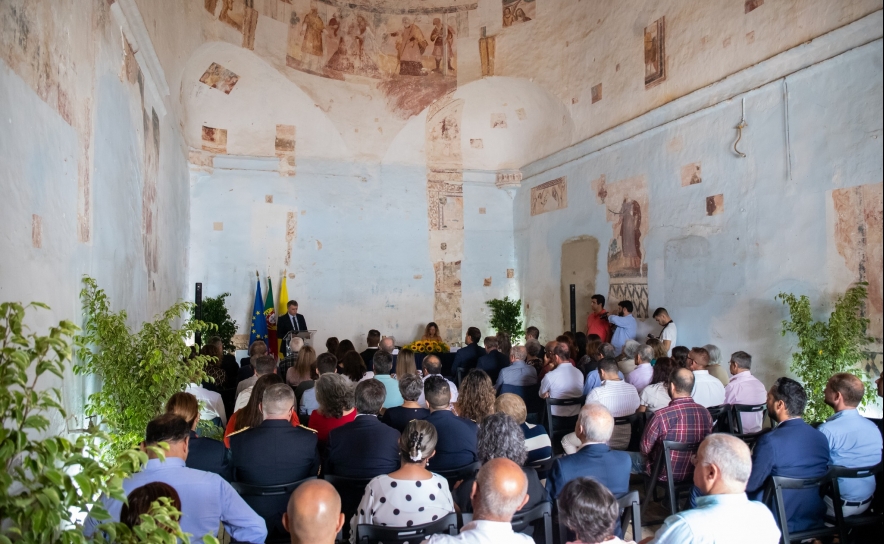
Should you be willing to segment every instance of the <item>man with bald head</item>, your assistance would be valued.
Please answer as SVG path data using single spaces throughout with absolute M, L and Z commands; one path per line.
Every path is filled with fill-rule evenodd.
M 513 515 L 528 502 L 528 482 L 521 467 L 509 459 L 503 458 L 495 458 L 484 464 L 478 473 L 471 492 L 471 499 L 474 513 L 473 520 L 462 528 L 460 534 L 455 536 L 436 534 L 423 542 L 426 544 L 533 544 L 533 539 L 525 534 L 513 532 L 511 522 Z
M 286 511 L 283 515 L 282 522 L 286 530 L 290 535 L 292 544 L 333 544 L 345 521 L 345 517 L 341 510 L 341 500 L 339 495 L 332 485 L 323 480 L 310 480 L 297 487 L 290 497 Z

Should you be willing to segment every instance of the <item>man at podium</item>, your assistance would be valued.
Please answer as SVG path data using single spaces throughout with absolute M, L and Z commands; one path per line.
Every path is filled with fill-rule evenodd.
M 307 333 L 307 325 L 304 316 L 298 313 L 298 303 L 294 299 L 287 302 L 287 314 L 279 317 L 277 321 L 277 338 L 284 339 L 289 332 L 294 336 L 300 332 Z M 282 348 L 284 353 L 280 355 L 288 355 L 289 345 L 285 340 L 282 344 Z

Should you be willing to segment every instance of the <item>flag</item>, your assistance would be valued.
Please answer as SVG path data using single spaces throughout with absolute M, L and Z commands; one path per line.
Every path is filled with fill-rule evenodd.
M 282 316 L 286 314 L 288 310 L 287 307 L 288 297 L 285 272 L 280 283 L 279 300 L 277 314 L 277 316 Z M 277 352 L 282 353 L 281 346 L 282 339 L 277 339 Z
M 253 311 L 251 317 L 251 321 L 249 345 L 251 346 L 252 342 L 259 340 L 267 341 L 267 322 L 264 313 L 264 308 L 260 280 L 261 279 L 257 279 L 255 299 Z
M 275 306 L 272 289 L 272 282 L 270 277 L 268 277 L 268 287 L 267 296 L 264 305 L 264 313 L 266 318 L 267 330 L 267 341 L 268 351 L 270 355 L 277 357 L 279 345 L 277 339 L 277 315 L 275 310 Z

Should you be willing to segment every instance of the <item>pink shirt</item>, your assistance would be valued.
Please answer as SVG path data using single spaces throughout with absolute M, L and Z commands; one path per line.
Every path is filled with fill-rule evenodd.
M 737 404 L 752 405 L 765 404 L 767 397 L 767 390 L 763 384 L 748 371 L 743 371 L 731 377 L 725 389 L 725 404 Z M 761 431 L 763 420 L 763 412 L 741 414 L 743 433 L 752 433 Z

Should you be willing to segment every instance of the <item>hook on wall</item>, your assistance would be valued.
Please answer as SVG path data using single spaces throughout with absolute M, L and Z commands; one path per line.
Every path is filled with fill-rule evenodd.
M 741 158 L 745 158 L 747 155 L 739 150 L 737 146 L 740 142 L 742 138 L 742 129 L 749 127 L 745 120 L 745 97 L 742 100 L 742 114 L 740 123 L 735 127 L 738 132 L 737 138 L 733 145 L 734 152 Z

